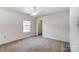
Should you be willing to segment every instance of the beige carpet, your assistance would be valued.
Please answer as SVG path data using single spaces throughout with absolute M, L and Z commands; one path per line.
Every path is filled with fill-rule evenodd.
M 65 52 L 70 51 L 69 46 L 69 44 L 65 42 L 55 40 L 43 38 L 40 36 L 36 37 L 34 37 L 26 39 L 25 39 L 12 43 L 6 45 L 0 46 L 0 51 L 3 52 Z

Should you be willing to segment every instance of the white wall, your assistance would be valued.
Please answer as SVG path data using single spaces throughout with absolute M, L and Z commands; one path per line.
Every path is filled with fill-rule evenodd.
M 79 20 L 79 8 L 77 7 L 73 7 L 71 8 L 70 9 L 70 41 L 71 51 L 77 51 L 75 52 L 79 51 L 79 25 L 77 28 L 77 23 Z
M 36 27 L 36 20 L 33 18 L 26 15 L 24 15 L 17 13 L 9 11 L 2 9 L 0 9 L 0 44 L 6 43 L 12 41 L 23 38 L 30 36 L 35 35 L 36 29 L 35 25 Z M 23 19 L 28 20 L 30 20 L 32 23 L 32 31 L 29 33 L 23 33 L 22 30 L 23 32 L 23 27 L 22 22 L 23 24 Z
M 69 11 L 68 10 L 64 10 L 66 11 L 57 12 L 53 14 L 42 17 L 41 18 L 43 21 L 43 37 L 45 37 L 58 40 L 69 42 Z

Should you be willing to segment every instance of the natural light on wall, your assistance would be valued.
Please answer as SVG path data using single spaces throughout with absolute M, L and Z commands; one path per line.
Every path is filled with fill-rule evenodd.
M 31 32 L 31 21 L 23 20 L 23 31 L 24 33 L 29 32 Z

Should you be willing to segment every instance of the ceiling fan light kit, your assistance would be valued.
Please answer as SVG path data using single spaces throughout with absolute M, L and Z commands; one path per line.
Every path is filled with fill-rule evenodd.
M 36 7 L 33 7 L 32 17 L 33 16 L 37 16 L 37 12 Z

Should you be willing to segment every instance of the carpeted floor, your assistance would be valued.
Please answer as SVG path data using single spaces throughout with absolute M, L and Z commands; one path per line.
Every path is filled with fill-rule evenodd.
M 1 46 L 0 47 L 0 51 L 3 52 L 70 52 L 69 43 L 64 42 L 50 39 L 47 39 L 40 36 L 36 37 L 34 37 L 26 39 L 25 39 L 18 41 L 8 44 Z

